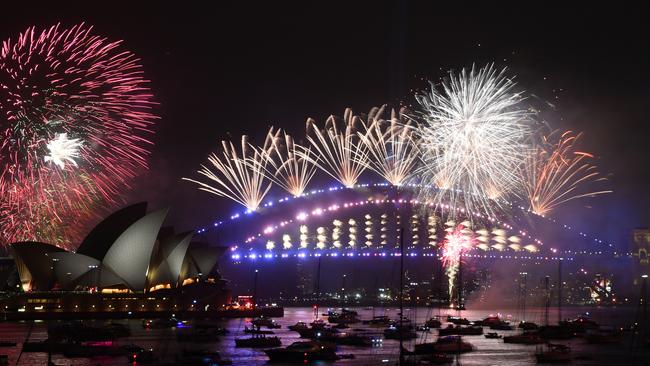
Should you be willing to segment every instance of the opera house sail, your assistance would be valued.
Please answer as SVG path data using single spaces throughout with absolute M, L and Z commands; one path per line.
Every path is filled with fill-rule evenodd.
M 219 310 L 230 301 L 230 294 L 226 287 L 226 282 L 220 275 L 217 264 L 225 248 L 193 240 L 194 232 L 173 233 L 173 229 L 163 226 L 168 210 L 163 209 L 147 213 L 147 203 L 138 203 L 122 209 L 110 215 L 92 229 L 74 253 L 49 244 L 37 242 L 18 242 L 10 245 L 10 252 L 20 279 L 20 292 L 1 301 L 7 317 L 21 318 L 16 314 L 30 314 L 39 313 L 44 317 L 61 317 L 137 315 L 169 313 L 205 313 Z

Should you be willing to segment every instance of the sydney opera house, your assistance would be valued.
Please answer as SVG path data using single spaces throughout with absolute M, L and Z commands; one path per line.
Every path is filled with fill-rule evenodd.
M 194 232 L 173 233 L 173 228 L 163 226 L 168 210 L 164 209 L 147 213 L 147 203 L 138 203 L 122 209 L 109 216 L 91 230 L 75 252 L 69 252 L 50 244 L 37 242 L 18 242 L 10 245 L 10 252 L 16 266 L 23 292 L 0 301 L 6 317 L 26 317 L 33 313 L 50 314 L 111 313 L 134 314 L 157 313 L 209 312 L 221 309 L 231 299 L 216 264 L 226 248 L 212 246 L 207 243 L 193 240 Z

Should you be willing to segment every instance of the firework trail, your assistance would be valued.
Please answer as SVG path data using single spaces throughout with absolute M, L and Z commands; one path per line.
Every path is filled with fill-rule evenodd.
M 239 153 L 237 147 L 231 142 L 222 141 L 222 156 L 213 153 L 207 158 L 214 171 L 203 164 L 198 172 L 211 182 L 207 183 L 188 178 L 183 179 L 199 185 L 199 189 L 219 196 L 228 198 L 244 206 L 251 211 L 256 211 L 271 187 L 271 183 L 265 181 L 264 169 L 267 161 L 266 154 L 260 151 L 248 143 L 248 136 L 242 136 L 241 143 L 241 153 Z M 270 150 L 270 145 L 265 145 L 262 149 L 266 151 Z
M 363 124 L 364 131 L 358 133 L 362 143 L 366 148 L 361 159 L 367 163 L 367 167 L 381 176 L 392 185 L 401 186 L 410 178 L 419 159 L 419 152 L 413 140 L 413 128 L 402 111 L 398 112 L 392 109 L 390 121 L 386 121 L 381 118 L 384 107 L 368 115 L 368 125 Z
M 591 197 L 612 192 L 611 190 L 591 191 L 582 188 L 586 185 L 606 180 L 590 162 L 593 158 L 592 154 L 577 150 L 576 145 L 582 135 L 581 133 L 575 134 L 571 131 L 566 131 L 558 137 L 556 133 L 552 133 L 544 138 L 542 144 L 533 151 L 526 161 L 523 174 L 525 181 L 524 185 L 532 212 L 541 215 L 546 215 L 558 206 L 572 200 L 587 197 Z
M 423 161 L 418 171 L 424 186 L 438 186 L 440 190 L 423 189 L 420 193 L 422 199 L 440 203 L 446 201 L 455 206 L 463 206 L 466 210 L 492 213 L 494 208 L 499 208 L 499 201 L 490 201 L 488 197 L 506 197 L 521 191 L 521 181 L 518 172 L 524 162 L 531 134 L 529 110 L 522 105 L 522 96 L 514 90 L 515 83 L 505 76 L 505 69 L 498 71 L 490 65 L 477 70 L 473 67 L 469 72 L 464 69 L 458 74 L 450 73 L 449 78 L 438 88 L 432 82 L 430 93 L 416 96 L 419 107 L 418 115 L 422 122 L 416 131 Z
M 311 149 L 307 148 L 295 143 L 291 136 L 280 130 L 276 130 L 272 127 L 268 132 L 265 144 L 266 148 L 257 148 L 258 152 L 266 158 L 261 162 L 253 161 L 255 167 L 264 171 L 267 178 L 284 189 L 295 197 L 301 196 L 305 190 L 308 184 L 316 172 L 316 167 L 311 160 L 304 157 L 311 155 Z
M 472 232 L 461 224 L 460 224 L 455 227 L 450 227 L 446 228 L 447 234 L 442 245 L 441 259 L 448 277 L 449 298 L 453 300 L 453 292 L 455 288 L 455 280 L 458 273 L 460 263 L 462 259 L 462 255 L 473 248 L 475 241 L 472 236 Z M 455 225 L 452 221 L 450 225 Z
M 16 38 L 3 41 L 0 55 L 0 242 L 5 243 L 21 240 L 42 240 L 69 247 L 80 237 L 77 232 L 84 221 L 109 203 L 119 200 L 120 193 L 133 177 L 147 166 L 146 161 L 151 144 L 148 140 L 156 116 L 150 111 L 154 103 L 138 57 L 121 47 L 121 41 L 113 42 L 92 33 L 92 27 L 80 24 L 66 30 L 58 25 L 39 31 L 33 26 Z
M 367 150 L 358 137 L 356 127 L 359 123 L 359 118 L 353 114 L 352 110 L 348 108 L 344 114 L 344 124 L 342 130 L 338 125 L 336 118 L 331 115 L 326 122 L 325 129 L 321 130 L 312 119 L 307 119 L 307 139 L 314 149 L 311 154 L 299 154 L 304 158 L 308 159 L 316 166 L 348 188 L 354 186 L 367 165 Z

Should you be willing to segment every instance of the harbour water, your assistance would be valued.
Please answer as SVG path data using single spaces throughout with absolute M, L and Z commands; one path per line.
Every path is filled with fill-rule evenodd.
M 206 343 L 177 342 L 177 332 L 189 330 L 180 328 L 144 329 L 140 319 L 116 321 L 129 326 L 132 334 L 128 337 L 119 339 L 116 344 L 135 344 L 147 348 L 153 348 L 158 358 L 157 364 L 174 364 L 175 355 L 184 350 L 200 350 L 219 351 L 224 358 L 232 360 L 233 365 L 259 366 L 268 364 L 267 358 L 262 350 L 235 347 L 235 338 L 249 336 L 243 332 L 251 319 L 228 319 L 220 322 L 229 332 L 217 341 Z M 482 336 L 465 336 L 464 339 L 475 346 L 476 351 L 460 355 L 459 362 L 464 365 L 491 365 L 508 366 L 536 364 L 534 354 L 536 346 L 513 344 L 505 344 L 501 339 L 488 339 Z M 573 365 L 647 365 L 650 361 L 650 350 L 632 351 L 630 337 L 626 337 L 620 344 L 606 345 L 593 345 L 580 338 L 556 342 L 571 346 L 574 358 Z M 47 339 L 47 325 L 56 322 L 0 322 L 0 339 L 18 341 L 17 347 L 0 347 L 0 353 L 9 355 L 9 365 L 47 365 L 47 353 L 21 353 L 22 344 L 25 340 L 36 341 Z M 336 361 L 335 365 L 395 365 L 398 357 L 398 340 L 384 340 L 380 345 L 369 348 L 339 346 L 338 354 L 353 354 L 355 358 Z M 563 309 L 562 318 L 570 318 L 588 313 L 590 318 L 603 325 L 616 327 L 631 324 L 635 319 L 635 308 L 574 307 Z M 490 309 L 457 311 L 425 308 L 405 309 L 405 316 L 417 323 L 422 323 L 432 315 L 457 315 L 473 320 L 482 319 L 490 315 L 498 315 L 505 320 L 519 321 L 521 313 L 500 309 Z M 285 308 L 285 317 L 275 319 L 282 328 L 273 330 L 281 339 L 284 346 L 300 340 L 298 333 L 288 330 L 287 326 L 294 324 L 298 321 L 312 321 L 314 311 L 310 308 Z M 58 365 L 125 365 L 130 361 L 125 357 L 66 358 L 61 355 L 52 355 L 52 361 Z M 396 308 L 357 308 L 360 319 L 368 319 L 375 315 L 386 315 L 394 319 L 398 317 Z M 429 332 L 418 332 L 418 339 L 404 342 L 407 349 L 412 349 L 415 342 L 434 341 L 437 337 L 437 330 Z M 544 309 L 534 308 L 526 311 L 526 320 L 539 323 L 544 322 Z M 384 328 L 372 328 L 358 323 L 343 331 L 354 331 L 357 327 L 380 334 Z M 557 321 L 557 312 L 551 308 L 549 315 L 551 322 Z M 106 321 L 86 321 L 90 325 L 101 325 Z M 515 334 L 518 330 L 497 332 L 504 335 Z M 194 323 L 190 321 L 185 325 L 191 329 Z M 326 312 L 328 308 L 321 308 L 320 313 Z M 321 365 L 329 365 L 334 363 L 317 363 Z

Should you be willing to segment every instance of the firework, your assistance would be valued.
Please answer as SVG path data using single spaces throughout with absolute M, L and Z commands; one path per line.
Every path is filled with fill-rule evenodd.
M 307 138 L 314 150 L 309 154 L 303 153 L 299 155 L 309 160 L 319 168 L 338 181 L 346 187 L 353 187 L 366 166 L 367 149 L 361 144 L 357 135 L 356 127 L 359 122 L 359 118 L 353 114 L 352 109 L 346 109 L 344 115 L 344 126 L 341 130 L 335 117 L 331 116 L 327 119 L 324 131 L 319 129 L 314 120 L 307 119 Z
M 203 164 L 198 173 L 209 179 L 211 184 L 188 178 L 182 179 L 198 184 L 199 189 L 222 197 L 228 198 L 244 206 L 251 211 L 257 210 L 264 197 L 268 192 L 271 186 L 270 182 L 266 181 L 263 168 L 267 160 L 266 155 L 249 144 L 247 136 L 242 136 L 241 143 L 241 154 L 232 142 L 222 141 L 222 156 L 212 153 L 208 159 L 214 171 Z M 261 148 L 265 151 L 269 151 L 270 145 Z
M 75 159 L 79 158 L 79 150 L 83 144 L 77 139 L 68 139 L 66 132 L 58 135 L 55 139 L 46 144 L 50 154 L 44 157 L 46 162 L 50 161 L 55 164 L 61 169 L 65 169 L 65 163 L 67 162 L 78 168 L 78 165 L 75 160 Z
M 80 237 L 70 227 L 80 228 L 89 217 L 97 214 L 97 210 L 118 199 L 122 190 L 134 176 L 145 168 L 150 144 L 148 140 L 156 116 L 150 111 L 154 103 L 139 61 L 132 53 L 123 49 L 120 41 L 113 42 L 92 33 L 92 27 L 81 24 L 68 29 L 56 25 L 39 32 L 34 26 L 15 38 L 4 41 L 0 53 L 0 241 L 6 243 L 21 240 L 43 240 L 68 247 Z
M 473 67 L 468 73 L 464 68 L 458 75 L 450 73 L 449 79 L 438 88 L 432 83 L 430 93 L 416 96 L 422 122 L 416 131 L 423 161 L 418 171 L 425 186 L 438 186 L 439 190 L 424 189 L 420 193 L 423 199 L 440 202 L 446 201 L 455 206 L 462 206 L 469 211 L 493 212 L 493 207 L 499 207 L 499 202 L 495 205 L 487 200 L 491 197 L 506 197 L 519 191 L 521 181 L 517 173 L 524 161 L 527 144 L 531 133 L 529 112 L 522 104 L 522 95 L 514 91 L 514 82 L 505 76 L 505 69 L 498 73 L 491 65 L 477 70 Z
M 531 210 L 537 214 L 544 215 L 548 213 L 558 206 L 572 200 L 587 197 L 592 197 L 611 192 L 610 190 L 592 191 L 583 188 L 591 183 L 601 182 L 605 179 L 590 162 L 593 158 L 592 154 L 576 150 L 576 145 L 582 135 L 581 133 L 575 134 L 570 130 L 557 137 L 557 133 L 552 133 L 543 139 L 543 143 L 535 149 L 526 161 L 524 169 L 525 187 Z
M 316 167 L 311 160 L 304 157 L 311 155 L 311 149 L 307 148 L 295 143 L 291 136 L 278 130 L 271 128 L 268 133 L 265 145 L 268 148 L 259 148 L 258 152 L 264 156 L 265 160 L 258 164 L 256 160 L 253 161 L 257 168 L 262 169 L 267 177 L 269 179 L 284 189 L 295 197 L 301 196 L 315 173 Z
M 385 121 L 381 119 L 383 107 L 374 114 L 369 115 L 368 120 L 369 125 L 364 125 L 365 131 L 357 133 L 367 150 L 361 158 L 367 162 L 368 168 L 376 172 L 393 185 L 398 186 L 402 185 L 412 174 L 419 157 L 419 152 L 413 140 L 413 129 L 408 120 L 404 121 L 405 117 L 402 112 L 391 111 L 391 121 Z
M 472 249 L 474 245 L 475 241 L 472 236 L 470 231 L 461 224 L 454 228 L 450 227 L 443 243 L 441 256 L 443 265 L 445 266 L 445 270 L 448 277 L 449 297 L 453 298 L 454 283 L 457 275 L 462 257 L 463 254 Z

